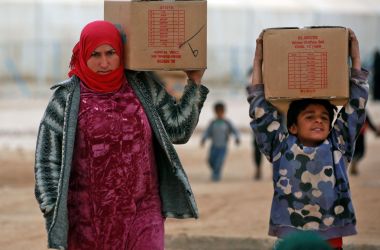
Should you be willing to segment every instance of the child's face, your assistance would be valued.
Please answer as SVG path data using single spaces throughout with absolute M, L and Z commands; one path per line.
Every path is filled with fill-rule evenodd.
M 326 139 L 329 133 L 330 127 L 330 123 L 329 114 L 325 107 L 321 105 L 317 104 L 311 104 L 297 116 L 297 123 L 292 125 L 289 129 L 289 132 L 297 136 L 297 137 L 302 144 L 306 146 L 314 147 L 318 145 Z
M 216 112 L 216 116 L 220 119 L 224 118 L 224 113 L 225 113 L 223 109 L 217 109 Z

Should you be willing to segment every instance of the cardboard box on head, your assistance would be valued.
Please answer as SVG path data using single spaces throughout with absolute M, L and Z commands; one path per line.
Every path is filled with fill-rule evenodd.
M 125 34 L 125 68 L 135 70 L 185 70 L 203 69 L 207 67 L 207 2 L 202 0 L 162 1 L 139 1 L 117 0 L 104 0 L 104 19 L 113 23 L 121 29 Z
M 343 105 L 347 102 L 349 95 L 348 40 L 348 30 L 343 27 L 312 27 L 308 28 L 273 28 L 264 30 L 263 39 L 263 80 L 265 88 L 265 98 L 280 110 L 281 112 L 286 113 L 289 106 L 290 102 L 296 99 L 309 98 L 327 99 L 335 105 Z

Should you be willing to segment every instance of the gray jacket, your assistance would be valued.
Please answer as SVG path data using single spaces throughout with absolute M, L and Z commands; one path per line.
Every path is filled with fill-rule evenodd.
M 172 143 L 186 143 L 190 137 L 197 124 L 200 112 L 208 92 L 206 87 L 197 85 L 190 80 L 184 91 L 183 97 L 176 103 L 172 97 L 167 94 L 161 82 L 150 72 L 144 72 L 126 71 L 127 80 L 134 90 L 144 109 L 148 118 L 154 134 L 154 146 L 159 179 L 160 195 L 162 203 L 162 212 L 165 217 L 186 218 L 198 218 L 198 213 L 194 197 L 187 177 Z M 64 249 L 67 245 L 68 222 L 67 211 L 67 195 L 75 137 L 80 96 L 80 86 L 78 77 L 73 77 L 52 87 L 55 91 L 47 107 L 39 127 L 35 157 L 35 195 L 46 221 L 46 227 L 48 234 L 48 244 L 50 248 Z

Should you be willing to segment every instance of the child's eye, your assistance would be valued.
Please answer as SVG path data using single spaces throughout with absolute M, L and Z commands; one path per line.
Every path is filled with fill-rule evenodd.
M 322 117 L 322 120 L 327 121 L 329 120 L 329 117 Z

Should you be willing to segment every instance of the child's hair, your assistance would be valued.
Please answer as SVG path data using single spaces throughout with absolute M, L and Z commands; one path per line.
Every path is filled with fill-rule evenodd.
M 219 111 L 223 111 L 225 110 L 225 106 L 224 103 L 220 102 L 218 102 L 214 104 L 214 110 L 215 112 Z
M 292 101 L 289 107 L 287 114 L 287 126 L 288 130 L 293 124 L 296 124 L 298 115 L 310 105 L 315 104 L 321 105 L 325 107 L 325 108 L 328 112 L 330 121 L 330 129 L 331 127 L 331 123 L 333 122 L 335 113 L 337 111 L 337 107 L 329 102 L 328 100 L 322 99 L 316 99 L 306 98 L 308 99 L 303 99 Z

